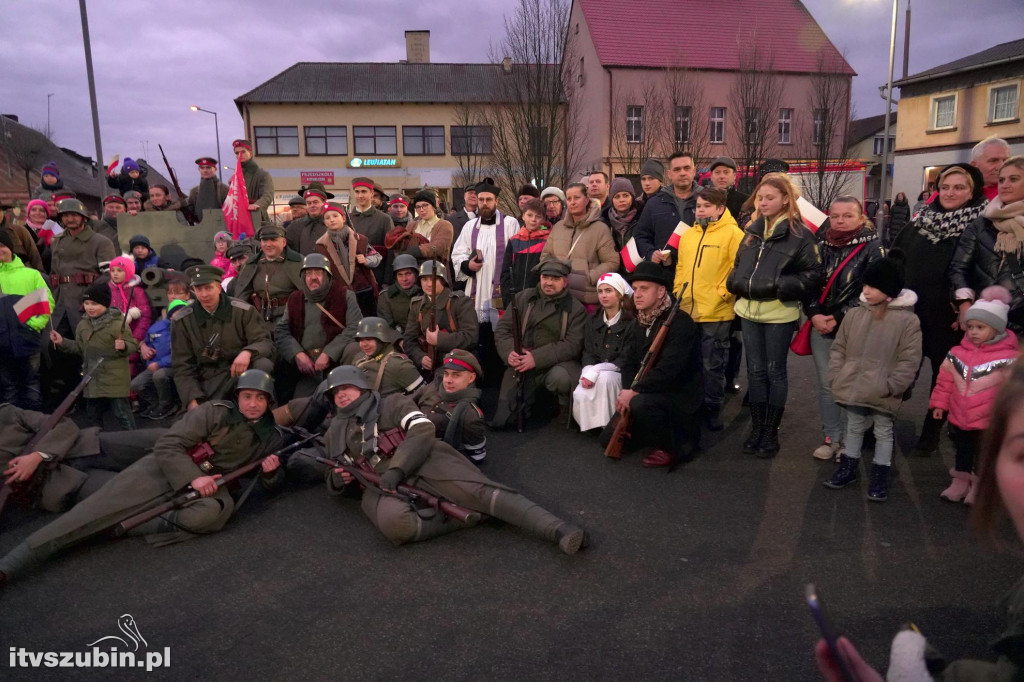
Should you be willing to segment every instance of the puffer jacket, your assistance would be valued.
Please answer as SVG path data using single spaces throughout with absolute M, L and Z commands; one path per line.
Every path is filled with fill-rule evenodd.
M 920 323 L 913 310 L 918 296 L 908 289 L 903 289 L 899 296 L 889 303 L 882 319 L 876 319 L 875 314 L 878 306 L 869 305 L 862 299 L 859 307 L 849 311 L 839 329 L 831 349 L 829 367 L 834 401 L 841 405 L 866 407 L 894 416 L 903 401 L 905 392 L 913 385 L 922 356 Z
M 121 333 L 124 317 L 117 308 L 111 307 L 96 319 L 84 315 L 76 327 L 75 340 L 63 336 L 59 349 L 82 357 L 85 372 L 96 371 L 82 393 L 85 398 L 111 398 L 128 397 L 130 392 L 130 378 L 129 356 L 137 352 L 138 344 L 131 335 Z M 114 343 L 119 338 L 123 338 L 127 348 L 121 351 L 115 350 Z M 104 363 L 96 369 L 97 362 L 102 358 Z
M 582 358 L 581 363 L 584 367 L 606 362 L 612 363 L 621 369 L 627 359 L 627 354 L 629 350 L 626 346 L 627 341 L 631 338 L 627 332 L 634 317 L 627 310 L 621 309 L 620 317 L 611 327 L 605 323 L 603 308 L 599 308 L 595 313 L 587 318 Z
M 596 305 L 598 301 L 596 290 L 597 281 L 603 274 L 616 271 L 621 261 L 609 227 L 600 220 L 601 206 L 591 201 L 587 214 L 577 222 L 570 214 L 554 225 L 541 253 L 541 261 L 551 256 L 571 261 L 572 270 L 568 279 L 568 288 L 575 298 L 585 304 Z
M 764 217 L 760 217 L 748 225 L 745 231 L 747 236 L 743 239 L 737 253 L 733 270 L 729 275 L 726 284 L 728 291 L 738 298 L 744 298 L 755 301 L 806 301 L 818 291 L 823 284 L 823 268 L 819 259 L 814 235 L 804 225 L 798 225 L 796 234 L 791 230 L 787 219 L 778 220 L 765 239 Z
M 734 309 L 735 298 L 726 287 L 726 281 L 733 267 L 737 252 L 744 237 L 730 211 L 726 208 L 721 218 L 711 223 L 705 228 L 695 225 L 684 233 L 680 239 L 673 291 L 682 311 L 687 312 L 696 323 L 728 321 L 735 318 Z M 684 284 L 688 285 L 685 291 L 681 293 Z
M 885 252 L 875 229 L 871 226 L 865 225 L 849 243 L 842 247 L 833 246 L 827 241 L 828 221 L 826 221 L 816 233 L 819 255 L 824 268 L 822 284 L 811 298 L 804 302 L 803 310 L 808 318 L 818 315 L 834 316 L 837 326 L 827 337 L 833 339 L 846 313 L 859 305 L 863 282 L 863 275 L 869 263 L 884 256 Z M 823 303 L 819 303 L 822 291 L 837 268 L 862 244 L 864 245 L 850 261 L 843 267 L 829 291 Z
M 953 347 L 942 364 L 929 403 L 929 409 L 939 408 L 947 412 L 950 423 L 963 430 L 982 430 L 988 426 L 995 398 L 1019 352 L 1018 337 L 1011 331 L 1007 331 L 1004 336 L 977 347 L 964 336 L 959 346 Z
M 896 235 L 910 221 L 911 215 L 911 209 L 908 201 L 895 201 L 890 212 L 890 219 L 889 234 Z
M 142 280 L 136 274 L 127 284 L 117 285 L 108 280 L 108 286 L 111 292 L 111 306 L 117 309 L 124 315 L 133 307 L 139 310 L 140 316 L 129 323 L 130 334 L 138 342 L 143 342 L 152 321 L 152 313 L 148 298 L 140 285 Z
M 989 219 L 981 215 L 965 228 L 958 241 L 948 271 L 952 299 L 964 298 L 964 290 L 968 290 L 972 299 L 988 286 L 997 285 L 1005 287 L 1010 293 L 1012 298 L 1008 318 L 1008 326 L 1016 332 L 1024 332 L 1024 288 L 1020 285 L 1024 280 L 1024 268 L 1014 253 L 997 253 L 995 249 L 997 229 Z
M 0 314 L 0 351 L 9 358 L 24 358 L 40 352 L 41 333 L 50 319 L 50 314 L 35 315 L 22 324 L 12 306 L 23 296 L 38 289 L 45 289 L 51 310 L 54 308 L 54 299 L 43 277 L 37 270 L 26 267 L 17 255 L 13 255 L 10 262 L 0 263 Z

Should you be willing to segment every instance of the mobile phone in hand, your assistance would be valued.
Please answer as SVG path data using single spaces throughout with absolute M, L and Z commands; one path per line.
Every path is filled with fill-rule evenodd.
M 814 584 L 807 584 L 805 590 L 805 597 L 808 606 L 828 647 L 832 659 L 836 664 L 844 682 L 858 682 L 850 670 L 845 658 L 839 650 L 837 643 L 837 637 L 826 617 Z

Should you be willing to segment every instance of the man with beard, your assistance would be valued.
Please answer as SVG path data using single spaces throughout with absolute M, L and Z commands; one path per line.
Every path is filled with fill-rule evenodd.
M 477 378 L 482 372 L 479 363 L 472 353 L 461 349 L 453 349 L 444 356 L 441 373 L 435 381 L 425 387 L 417 403 L 435 427 L 437 437 L 478 465 L 486 458 L 486 430 L 482 412 L 478 405 L 482 391 L 475 386 Z
M 418 275 L 418 264 L 416 258 L 410 254 L 400 254 L 394 259 L 393 266 L 394 282 L 383 290 L 380 294 L 377 302 L 378 308 L 378 316 L 386 320 L 392 329 L 403 336 L 406 323 L 409 318 L 409 312 L 412 298 L 422 294 L 419 284 Z
M 201 157 L 196 160 L 201 182 L 190 190 L 186 204 L 201 222 L 204 210 L 208 209 L 220 211 L 229 191 L 229 187 L 217 178 L 217 159 L 210 157 Z
M 312 182 L 308 187 L 300 192 L 305 204 L 306 216 L 291 221 L 286 230 L 287 246 L 304 256 L 315 251 L 316 242 L 326 231 L 322 213 L 326 200 L 334 198 L 334 194 L 327 191 L 321 182 Z
M 124 198 L 118 195 L 109 195 L 102 200 L 103 214 L 102 218 L 90 221 L 90 225 L 94 231 L 110 240 L 119 255 L 121 252 L 117 224 L 118 216 L 126 212 L 127 204 Z
M 516 417 L 519 410 L 525 410 L 528 416 L 537 388 L 544 388 L 557 397 L 559 407 L 558 422 L 568 424 L 570 395 L 579 381 L 582 368 L 580 363 L 583 347 L 587 314 L 584 306 L 568 292 L 568 278 L 571 271 L 570 263 L 554 258 L 539 263 L 540 283 L 537 288 L 529 288 L 517 294 L 515 300 L 521 326 L 522 353 L 515 351 L 512 315 L 506 313 L 498 324 L 495 336 L 498 353 L 507 365 L 501 385 L 496 413 L 491 423 L 492 428 L 506 428 Z M 518 394 L 518 380 L 525 383 L 521 403 Z
M 268 172 L 260 167 L 253 159 L 253 150 L 252 143 L 245 139 L 237 139 L 232 142 L 233 151 L 241 165 L 249 201 L 248 210 L 253 211 L 260 211 L 261 222 L 269 221 L 268 207 L 273 203 L 274 187 L 273 180 Z
M 472 350 L 476 348 L 478 342 L 479 326 L 472 303 L 466 296 L 447 287 L 447 276 L 445 266 L 435 261 L 424 261 L 420 267 L 418 276 L 423 294 L 412 298 L 404 333 L 404 350 L 417 367 L 429 376 L 435 368 L 434 364 L 448 351 L 457 348 Z
M 357 327 L 362 317 L 354 292 L 331 277 L 328 259 L 321 254 L 313 253 L 304 258 L 301 270 L 303 289 L 292 292 L 288 298 L 285 313 L 276 326 L 275 342 L 282 365 L 286 367 L 287 377 L 282 377 L 279 388 L 283 401 L 291 394 L 301 397 L 311 394 L 329 370 L 340 362 L 346 346 L 354 341 Z
M 249 260 L 232 285 L 239 298 L 252 304 L 259 312 L 267 327 L 268 333 L 272 334 L 276 325 L 284 316 L 284 309 L 289 295 L 302 287 L 301 271 L 302 257 L 295 251 L 288 248 L 284 229 L 268 221 L 260 229 L 258 235 L 261 253 L 257 260 Z
M 175 385 L 182 403 L 191 411 L 205 402 L 223 399 L 231 394 L 236 378 L 252 366 L 270 374 L 273 370 L 274 345 L 268 329 L 253 306 L 226 295 L 221 288 L 222 270 L 211 265 L 197 265 L 187 270 L 186 274 L 196 302 L 175 312 L 171 322 L 172 350 L 172 363 Z
M 369 246 L 375 250 L 383 257 L 380 264 L 372 270 L 377 282 L 383 285 L 391 283 L 385 279 L 386 272 L 387 252 L 385 245 L 385 236 L 392 230 L 394 226 L 390 216 L 374 207 L 373 203 L 376 184 L 372 179 L 365 177 L 355 177 L 352 182 L 352 191 L 354 199 L 354 205 L 350 211 L 350 218 L 353 229 L 367 238 Z

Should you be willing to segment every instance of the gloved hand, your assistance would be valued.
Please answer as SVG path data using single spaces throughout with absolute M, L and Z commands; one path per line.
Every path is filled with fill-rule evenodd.
M 383 492 L 396 492 L 397 487 L 405 478 L 404 472 L 399 468 L 389 468 L 380 478 L 380 487 Z

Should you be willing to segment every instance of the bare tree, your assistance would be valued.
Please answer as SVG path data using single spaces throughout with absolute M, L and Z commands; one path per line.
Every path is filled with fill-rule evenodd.
M 619 165 L 619 173 L 627 175 L 637 175 L 644 160 L 651 157 L 665 158 L 670 152 L 664 151 L 671 147 L 671 142 L 667 100 L 664 89 L 656 82 L 648 81 L 639 87 L 622 87 L 612 95 L 612 118 L 609 132 L 610 148 L 610 161 Z
M 681 64 L 665 69 L 665 87 L 667 127 L 670 134 L 666 136 L 663 148 L 659 150 L 661 159 L 667 158 L 675 150 L 690 152 L 697 166 L 709 157 L 710 139 L 708 132 L 708 113 L 703 86 L 696 71 Z
M 853 176 L 845 170 L 850 160 L 848 154 L 849 126 L 851 118 L 850 76 L 846 75 L 842 58 L 835 54 L 821 52 L 818 57 L 816 71 L 812 76 L 804 114 L 797 132 L 800 155 L 811 163 L 810 172 L 803 175 L 803 188 L 806 199 L 822 210 L 826 210 L 837 196 L 844 193 Z
M 491 132 L 491 169 L 500 185 L 515 188 L 526 183 L 563 186 L 580 170 L 584 130 L 580 124 L 578 107 L 571 94 L 577 66 L 573 39 L 568 29 L 570 3 L 566 0 L 519 0 L 517 7 L 505 21 L 504 36 L 500 44 L 491 47 L 491 60 L 501 67 L 500 82 L 492 102 L 501 104 L 481 109 L 481 114 Z M 514 209 L 515 197 L 504 196 L 505 209 Z
M 486 149 L 476 141 L 472 131 L 479 131 L 487 125 L 486 119 L 480 105 L 467 103 L 462 103 L 455 106 L 453 114 L 453 127 L 458 128 L 460 133 L 457 137 L 453 134 L 450 150 L 452 155 L 456 158 L 459 168 L 455 180 L 454 187 L 464 187 L 483 178 L 482 170 L 487 167 L 490 157 Z
M 729 98 L 729 117 L 740 164 L 750 169 L 756 169 L 774 150 L 777 137 L 775 126 L 783 92 L 783 81 L 774 69 L 774 55 L 770 48 L 759 42 L 755 34 L 741 49 L 739 55 L 739 68 L 735 76 Z M 747 175 L 743 177 L 749 185 L 753 176 Z M 740 190 L 749 191 L 751 187 L 744 187 L 742 180 Z

